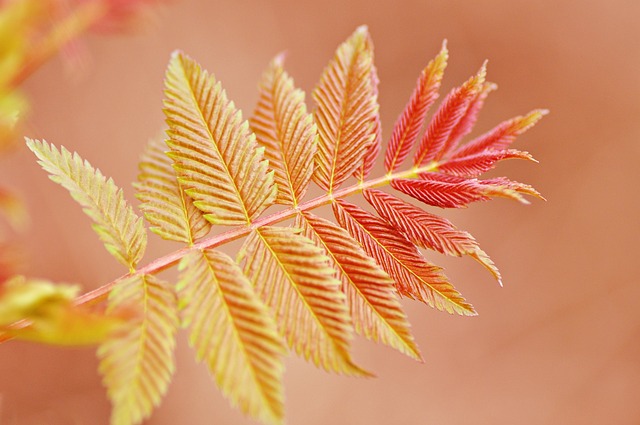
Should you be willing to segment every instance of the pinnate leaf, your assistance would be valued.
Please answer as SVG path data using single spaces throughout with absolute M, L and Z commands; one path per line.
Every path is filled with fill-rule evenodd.
M 363 247 L 366 253 L 375 259 L 378 263 L 395 281 L 398 293 L 407 297 L 424 302 L 431 306 L 441 310 L 462 315 L 476 315 L 475 310 L 462 296 L 447 279 L 440 268 L 427 262 L 413 243 L 405 237 L 389 224 L 355 205 L 340 200 L 333 204 L 334 213 L 340 225 L 348 231 Z
M 442 46 L 440 53 L 423 69 L 410 99 L 404 110 L 395 123 L 393 131 L 385 157 L 385 169 L 389 172 L 396 171 L 406 158 L 415 144 L 426 117 L 428 110 L 438 97 L 438 92 L 447 63 L 448 53 L 445 41 Z
M 278 324 L 289 345 L 298 354 L 329 371 L 365 376 L 366 372 L 352 362 L 349 352 L 353 329 L 349 316 L 345 296 L 340 289 L 341 282 L 334 278 L 335 271 L 329 267 L 329 260 L 321 248 L 300 234 L 300 230 L 289 228 L 265 226 L 255 230 L 247 240 L 240 253 L 240 258 L 245 264 L 245 272 L 262 298 L 270 307 L 279 320 Z
M 108 339 L 99 347 L 98 354 L 101 360 L 99 368 L 110 399 L 113 405 L 111 425 L 128 425 L 137 424 L 149 416 L 166 392 L 175 368 L 174 354 L 176 333 L 178 324 L 176 296 L 169 284 L 151 275 L 133 275 L 119 283 L 110 293 L 108 311 L 116 310 L 130 304 L 141 307 L 142 315 L 128 332 Z
M 275 201 L 277 189 L 273 182 L 273 172 L 267 172 L 268 162 L 263 157 L 264 148 L 259 148 L 247 122 L 242 120 L 241 112 L 228 99 L 220 84 L 194 61 L 182 53 L 176 52 L 172 57 L 166 74 L 165 85 L 165 112 L 169 138 L 168 143 L 179 179 L 187 194 L 193 198 L 195 206 L 205 213 L 205 218 L 214 224 L 240 225 L 249 223 Z
M 191 198 L 187 196 L 177 178 L 170 159 L 165 153 L 166 145 L 161 139 L 153 139 L 148 143 L 139 165 L 140 173 L 138 177 L 138 182 L 133 184 L 139 192 L 135 196 L 142 202 L 140 207 L 146 218 L 153 226 L 151 230 L 165 239 L 191 244 L 197 239 L 206 235 L 210 230 L 211 225 L 204 217 L 202 212 L 194 206 Z
M 297 205 L 306 192 L 313 168 L 314 155 L 316 150 L 317 132 L 312 115 L 308 114 L 304 101 L 305 93 L 294 87 L 293 79 L 284 71 L 283 64 L 284 58 L 281 54 L 273 60 L 263 75 L 259 90 L 259 101 L 253 116 L 250 120 L 250 125 L 256 136 L 258 143 L 265 148 L 265 157 L 269 162 L 269 167 L 275 171 L 275 182 L 278 186 L 277 204 Z
M 125 200 L 121 189 L 116 186 L 112 179 L 107 179 L 98 169 L 94 169 L 88 161 L 83 161 L 77 153 L 72 154 L 62 146 L 60 150 L 44 141 L 27 139 L 27 145 L 39 159 L 39 163 L 50 175 L 51 180 L 60 184 L 68 190 L 73 198 L 83 207 L 83 211 L 94 221 L 93 227 L 105 245 L 106 249 L 121 263 L 133 270 L 144 254 L 147 240 L 142 218 L 137 216 L 131 207 Z
M 309 213 L 298 215 L 295 225 L 303 229 L 304 234 L 318 245 L 323 247 L 330 260 L 331 267 L 336 271 L 336 277 L 342 281 L 342 290 L 346 295 L 355 331 L 371 340 L 384 343 L 417 360 L 421 358 L 418 349 L 410 332 L 408 322 L 395 293 L 394 283 L 373 259 L 367 255 L 357 241 L 351 237 L 347 231 L 329 221 Z
M 266 423 L 275 424 L 281 423 L 283 418 L 283 398 L 282 377 L 284 368 L 281 357 L 285 350 L 275 324 L 268 309 L 253 290 L 249 281 L 237 264 L 224 253 L 211 249 L 203 251 L 195 251 L 183 258 L 180 264 L 181 275 L 178 287 L 184 326 L 189 327 L 189 341 L 196 351 L 196 357 L 207 364 L 218 386 L 229 400 L 244 412 Z
M 447 219 L 427 212 L 394 196 L 378 190 L 369 189 L 364 192 L 365 198 L 374 208 L 380 216 L 397 229 L 403 232 L 406 237 L 417 246 L 434 250 L 447 255 L 454 256 L 468 255 L 480 262 L 501 283 L 501 276 L 496 266 L 487 254 L 481 249 L 473 236 L 467 232 L 459 230 Z
M 367 28 L 363 26 L 357 29 L 349 39 L 339 46 L 334 57 L 325 69 L 313 93 L 317 106 L 314 116 L 318 129 L 319 140 L 313 177 L 315 182 L 325 190 L 332 191 L 347 179 L 361 164 L 362 159 L 376 136 L 375 129 L 378 106 L 375 85 L 372 77 L 373 57 L 373 47 Z

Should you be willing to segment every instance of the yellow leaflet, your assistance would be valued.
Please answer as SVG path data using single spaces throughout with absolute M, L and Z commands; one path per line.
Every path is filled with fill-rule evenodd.
M 127 305 L 134 305 L 140 308 L 141 314 L 132 321 L 130 329 L 106 340 L 97 350 L 100 361 L 99 370 L 113 406 L 111 421 L 111 425 L 130 425 L 137 424 L 150 415 L 154 407 L 159 404 L 168 387 L 175 368 L 174 354 L 175 344 L 175 336 L 178 324 L 176 296 L 169 284 L 160 280 L 152 275 L 134 275 L 120 282 L 110 293 L 108 311 L 116 311 Z
M 334 57 L 325 69 L 313 93 L 313 97 L 317 104 L 314 118 L 318 128 L 319 139 L 313 177 L 315 182 L 325 190 L 332 191 L 352 175 L 354 171 L 360 167 L 363 157 L 376 136 L 377 92 L 372 76 L 373 62 L 373 47 L 367 28 L 363 26 L 357 29 L 350 38 L 338 47 Z
M 84 160 L 76 153 L 72 154 L 62 146 L 60 150 L 44 141 L 27 139 L 27 145 L 39 159 L 39 163 L 50 175 L 51 180 L 60 184 L 68 190 L 73 198 L 83 207 L 83 211 L 95 221 L 93 227 L 105 245 L 106 249 L 121 263 L 133 271 L 144 253 L 147 240 L 143 220 L 137 216 L 129 204 L 125 200 L 121 189 L 116 186 L 112 179 L 108 179 L 98 170 L 93 168 L 89 162 Z
M 136 197 L 142 202 L 140 206 L 146 218 L 153 226 L 151 230 L 165 239 L 173 240 L 191 245 L 195 240 L 204 236 L 209 232 L 211 225 L 204 217 L 202 212 L 195 207 L 191 198 L 187 196 L 177 179 L 171 160 L 165 153 L 168 148 L 161 139 L 152 139 L 148 144 L 139 165 L 140 172 L 138 182 L 133 184 L 138 191 Z
M 255 418 L 269 424 L 281 424 L 284 417 L 282 376 L 284 368 L 281 356 L 285 350 L 270 312 L 254 291 L 249 281 L 237 264 L 224 253 L 213 250 L 195 251 L 183 258 L 180 264 L 180 279 L 178 288 L 184 326 L 189 328 L 190 345 L 195 348 L 197 359 L 205 362 L 214 376 L 218 386 L 233 405 Z
M 204 213 L 207 220 L 214 224 L 240 225 L 249 223 L 276 200 L 277 187 L 273 183 L 273 172 L 268 172 L 268 162 L 263 157 L 264 148 L 259 148 L 247 122 L 242 120 L 241 112 L 228 99 L 220 84 L 197 63 L 182 53 L 175 52 L 168 67 L 165 80 L 165 113 L 168 126 L 170 154 L 180 181 L 188 195 L 194 200 L 194 205 Z
M 265 147 L 265 158 L 269 161 L 269 165 L 275 172 L 275 182 L 278 186 L 277 203 L 296 206 L 306 191 L 313 169 L 313 159 L 316 151 L 317 131 L 311 115 L 307 113 L 304 101 L 305 93 L 294 87 L 293 79 L 283 70 L 283 54 L 273 60 L 263 75 L 260 87 L 260 97 L 254 114 L 250 121 L 251 128 L 255 132 L 258 143 Z

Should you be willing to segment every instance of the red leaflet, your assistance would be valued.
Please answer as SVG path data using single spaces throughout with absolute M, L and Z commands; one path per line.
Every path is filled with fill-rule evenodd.
M 378 190 L 369 189 L 364 191 L 364 197 L 376 210 L 380 216 L 406 235 L 412 242 L 421 247 L 431 249 L 447 255 L 455 256 L 468 255 L 474 258 L 490 271 L 497 280 L 501 283 L 501 276 L 496 266 L 486 253 L 481 250 L 474 237 L 466 231 L 459 230 L 447 219 L 427 212 L 394 196 Z
M 420 143 L 414 159 L 414 165 L 419 166 L 425 165 L 433 160 L 437 160 L 442 156 L 443 150 L 446 146 L 453 130 L 458 124 L 463 117 L 473 99 L 474 99 L 484 85 L 486 74 L 486 62 L 481 68 L 476 75 L 472 77 L 461 86 L 452 90 L 447 96 L 432 119 Z
M 489 150 L 467 156 L 449 160 L 438 166 L 438 170 L 442 172 L 467 177 L 476 177 L 485 172 L 495 167 L 498 162 L 507 159 L 523 159 L 538 162 L 527 152 L 511 149 L 498 151 Z
M 502 150 L 507 148 L 515 139 L 519 135 L 525 132 L 539 121 L 544 116 L 548 113 L 548 110 L 542 109 L 537 109 L 524 116 L 520 116 L 504 122 L 495 127 L 488 132 L 471 141 L 454 152 L 451 158 L 457 158 L 464 157 L 484 151 L 489 149 L 494 150 Z
M 394 280 L 399 294 L 428 304 L 441 310 L 462 315 L 476 315 L 475 310 L 451 284 L 443 273 L 441 268 L 427 262 L 414 244 L 386 222 L 354 205 L 338 199 L 333 205 L 334 214 L 341 226 L 347 230 Z
M 493 83 L 485 83 L 482 88 L 471 101 L 464 115 L 452 131 L 448 141 L 442 150 L 441 157 L 446 157 L 449 153 L 455 149 L 464 136 L 470 133 L 474 126 L 478 118 L 479 113 L 483 106 L 485 100 L 489 93 L 497 88 L 497 85 Z
M 358 242 L 350 236 L 347 231 L 334 223 L 309 213 L 303 213 L 296 218 L 295 226 L 303 229 L 303 234 L 319 245 L 323 246 L 330 259 L 332 268 L 336 269 L 338 278 L 342 281 L 342 289 L 346 296 L 354 327 L 357 333 L 363 335 L 371 340 L 382 342 L 417 360 L 421 359 L 419 351 L 409 330 L 409 325 L 396 294 L 394 282 L 371 257 L 367 255 Z
M 535 189 L 531 186 L 526 184 L 510 180 L 505 177 L 499 177 L 481 181 L 485 184 L 492 186 L 501 187 L 514 192 L 518 195 L 517 199 L 524 203 L 529 203 L 525 199 L 519 196 L 519 194 L 523 194 L 535 197 L 544 200 L 546 199 Z M 493 195 L 496 196 L 506 196 L 504 195 Z M 505 197 L 514 197 L 508 195 Z
M 433 173 L 422 173 L 420 179 L 396 179 L 391 182 L 392 187 L 429 205 L 445 208 L 461 208 L 472 202 L 488 200 L 492 197 L 499 196 L 514 199 L 526 204 L 530 203 L 519 194 L 524 193 L 539 197 L 539 193 L 529 186 L 510 181 L 505 178 L 500 178 L 482 181 L 474 178 L 468 179 L 456 176 Z
M 475 241 L 468 242 L 472 239 L 468 233 L 456 229 L 454 225 L 445 218 L 429 213 L 411 204 L 405 202 L 394 196 L 378 190 L 365 190 L 364 195 L 365 199 L 370 203 L 382 218 L 401 231 L 414 243 L 421 247 L 435 250 L 441 253 L 453 256 L 460 256 L 474 250 Z
M 422 72 L 410 100 L 402 114 L 396 121 L 391 139 L 389 143 L 385 158 L 385 169 L 389 172 L 395 171 L 406 158 L 415 143 L 429 108 L 438 97 L 438 90 L 447 64 L 448 54 L 445 40 L 439 53 L 427 66 Z

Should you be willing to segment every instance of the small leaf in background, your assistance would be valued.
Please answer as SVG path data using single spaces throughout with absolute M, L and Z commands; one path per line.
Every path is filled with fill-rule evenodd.
M 77 306 L 72 302 L 79 291 L 78 286 L 51 283 L 45 280 L 28 279 L 21 276 L 17 276 L 0 285 L 0 331 L 16 339 L 56 345 L 73 346 L 98 344 L 118 332 L 123 332 L 127 329 L 129 321 L 137 315 L 130 305 L 108 314 L 85 306 Z M 21 324 L 15 323 L 24 320 Z
M 0 153 L 9 149 L 14 146 L 17 139 L 17 135 L 22 127 L 21 125 L 22 119 L 26 113 L 28 108 L 27 101 L 19 91 L 6 91 L 0 86 Z
M 21 199 L 13 193 L 2 187 L 0 187 L 0 214 L 7 220 L 14 230 L 21 231 L 26 227 L 28 220 L 28 214 L 25 206 Z

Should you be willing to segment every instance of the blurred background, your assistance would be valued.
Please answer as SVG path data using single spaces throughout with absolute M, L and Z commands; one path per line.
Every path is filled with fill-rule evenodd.
M 288 425 L 350 424 L 640 424 L 640 289 L 637 271 L 639 226 L 640 88 L 640 3 L 634 0 L 434 1 L 216 1 L 176 0 L 157 9 L 155 23 L 132 34 L 84 37 L 90 61 L 83 73 L 70 73 L 58 58 L 47 63 L 22 85 L 32 105 L 25 133 L 77 151 L 120 185 L 132 203 L 138 158 L 147 140 L 163 129 L 162 98 L 164 70 L 173 49 L 181 48 L 221 80 L 229 95 L 248 117 L 257 99 L 257 83 L 270 58 L 286 49 L 287 70 L 309 94 L 335 49 L 358 25 L 367 24 L 374 40 L 380 80 L 381 115 L 385 140 L 412 90 L 420 70 L 437 53 L 444 38 L 448 40 L 450 59 L 443 84 L 444 91 L 464 81 L 488 58 L 488 79 L 500 86 L 487 100 L 474 134 L 482 133 L 501 121 L 542 106 L 552 113 L 517 141 L 516 147 L 531 152 L 541 164 L 510 161 L 499 166 L 496 172 L 533 185 L 548 199 L 526 207 L 504 200 L 474 205 L 463 211 L 443 212 L 461 228 L 471 232 L 502 270 L 505 286 L 500 289 L 485 270 L 470 259 L 433 257 L 480 314 L 472 318 L 451 316 L 412 301 L 403 302 L 426 363 L 419 364 L 385 347 L 357 339 L 353 357 L 378 378 L 356 379 L 327 374 L 292 356 L 286 360 L 286 414 Z M 28 275 L 81 284 L 88 290 L 116 278 L 124 271 L 105 251 L 82 212 L 63 189 L 49 181 L 25 147 L 0 160 L 2 183 L 24 196 L 32 222 L 19 241 Z M 53 348 L 14 342 L 0 345 L 0 425 L 108 424 L 109 406 L 98 375 L 94 350 Z M 197 365 L 182 333 L 177 354 L 177 372 L 164 403 L 145 424 L 255 424 L 227 404 L 202 365 Z M 147 261 L 177 248 L 152 235 Z

